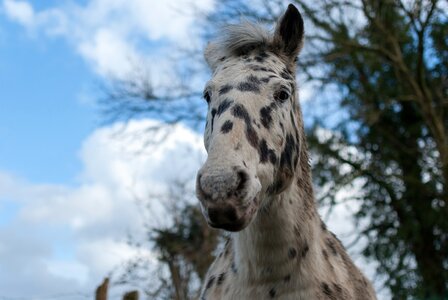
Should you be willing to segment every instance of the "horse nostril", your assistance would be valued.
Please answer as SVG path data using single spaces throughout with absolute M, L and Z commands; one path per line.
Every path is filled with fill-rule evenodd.
M 199 198 L 206 198 L 208 196 L 203 189 L 201 183 L 202 174 L 198 174 L 196 181 L 196 193 Z
M 244 189 L 246 183 L 248 179 L 248 176 L 246 172 L 244 171 L 239 171 L 237 172 L 238 180 L 238 184 L 235 191 L 238 192 Z
M 220 219 L 221 214 L 220 210 L 215 208 L 209 208 L 208 210 L 208 214 L 209 218 L 212 223 L 219 224 L 221 217 Z

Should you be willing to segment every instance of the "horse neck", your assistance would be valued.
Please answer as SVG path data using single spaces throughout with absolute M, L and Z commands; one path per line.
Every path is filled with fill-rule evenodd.
M 305 143 L 301 153 L 301 162 L 298 167 L 293 183 L 290 187 L 280 194 L 275 196 L 265 196 L 270 198 L 266 200 L 270 203 L 269 208 L 260 210 L 257 216 L 247 228 L 233 236 L 233 244 L 236 264 L 241 270 L 240 275 L 245 280 L 256 282 L 262 282 L 277 281 L 290 275 L 305 256 L 309 259 L 313 255 L 319 255 L 320 240 L 320 219 L 317 213 L 313 193 L 310 167 L 308 161 L 308 156 Z M 305 271 L 307 264 L 303 264 L 301 269 Z

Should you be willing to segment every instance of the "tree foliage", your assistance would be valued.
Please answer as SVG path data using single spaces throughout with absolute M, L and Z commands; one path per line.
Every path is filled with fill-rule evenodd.
M 324 139 L 320 138 L 318 129 L 324 122 L 317 120 L 310 129 L 311 148 L 318 154 L 314 171 L 319 183 L 330 183 L 333 187 L 330 191 L 336 191 L 357 179 L 363 178 L 363 196 L 359 198 L 360 208 L 356 216 L 357 220 L 367 219 L 368 223 L 362 230 L 361 234 L 369 239 L 363 254 L 380 262 L 378 272 L 386 276 L 386 283 L 395 298 L 431 298 L 442 299 L 447 295 L 448 273 L 448 183 L 447 74 L 448 28 L 446 11 L 442 10 L 440 1 L 366 1 L 345 3 L 345 7 L 359 19 L 355 20 L 345 16 L 344 1 L 321 1 L 318 6 L 309 6 L 302 3 L 304 13 L 316 27 L 316 32 L 309 37 L 317 47 L 310 51 L 301 66 L 307 73 L 310 80 L 317 80 L 323 85 L 335 84 L 340 92 L 332 97 L 348 115 L 330 128 L 332 134 Z M 313 70 L 319 65 L 326 71 L 317 73 Z M 334 193 L 326 194 L 327 200 L 334 201 Z
M 138 200 L 140 209 L 145 219 L 145 236 L 143 240 L 136 236 L 131 236 L 129 242 L 134 249 L 141 249 L 140 253 L 128 261 L 112 274 L 113 284 L 118 285 L 133 286 L 141 289 L 149 299 L 167 299 L 181 300 L 196 299 L 199 295 L 201 283 L 204 279 L 209 266 L 214 260 L 213 254 L 220 240 L 220 236 L 218 231 L 209 227 L 198 206 L 190 201 L 194 194 L 190 188 L 189 182 L 175 180 L 165 195 L 151 195 L 146 198 Z M 147 255 L 149 249 L 157 258 L 157 266 L 151 261 L 151 257 Z
M 198 291 L 200 284 L 205 278 L 206 273 L 210 265 L 214 259 L 213 252 L 217 245 L 218 239 L 218 235 L 217 231 L 210 228 L 204 219 L 200 210 L 197 205 L 185 205 L 180 213 L 174 226 L 164 229 L 157 229 L 150 233 L 150 239 L 154 244 L 154 248 L 158 251 L 160 261 L 168 266 L 172 281 L 173 295 L 172 299 L 181 300 L 191 299 L 198 296 Z M 194 285 L 193 280 L 194 280 L 194 275 L 199 281 Z

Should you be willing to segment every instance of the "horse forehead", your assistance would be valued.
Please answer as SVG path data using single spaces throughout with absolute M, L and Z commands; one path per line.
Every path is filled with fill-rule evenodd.
M 248 75 L 255 75 L 255 72 L 245 66 L 241 64 L 231 64 L 226 67 L 225 65 L 221 68 L 217 70 L 213 77 L 213 81 L 218 87 L 223 84 L 229 84 L 236 83 L 240 81 L 245 79 Z
M 259 76 L 266 75 L 263 73 L 273 73 L 280 74 L 285 67 L 281 60 L 273 56 L 269 56 L 261 62 L 256 60 L 257 56 L 253 55 L 245 59 L 241 57 L 236 58 L 232 58 L 225 61 L 218 67 L 213 77 L 213 79 L 217 84 L 221 83 L 236 82 L 243 80 L 248 76 L 252 75 L 255 76 Z

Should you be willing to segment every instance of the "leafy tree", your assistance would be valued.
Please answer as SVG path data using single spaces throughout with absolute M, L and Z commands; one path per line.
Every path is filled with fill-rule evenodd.
M 217 246 L 218 238 L 217 231 L 210 228 L 204 219 L 200 210 L 197 205 L 187 205 L 181 211 L 177 222 L 174 226 L 164 229 L 157 229 L 152 232 L 150 240 L 154 243 L 154 247 L 158 252 L 160 256 L 159 261 L 168 266 L 172 281 L 172 286 L 174 289 L 173 299 L 180 300 L 190 299 L 198 296 L 199 287 L 201 282 L 205 279 L 206 272 L 214 259 L 213 252 Z M 194 286 L 194 275 L 199 280 Z
M 312 38 L 323 43 L 318 52 L 312 54 L 321 58 L 327 70 L 316 79 L 325 84 L 332 83 L 338 86 L 340 93 L 336 100 L 342 109 L 348 112 L 348 116 L 332 128 L 334 135 L 324 140 L 318 138 L 316 121 L 310 136 L 312 147 L 320 155 L 316 165 L 316 174 L 322 183 L 329 179 L 336 190 L 348 184 L 355 178 L 362 178 L 364 195 L 359 199 L 361 206 L 356 216 L 360 220 L 368 217 L 369 223 L 361 232 L 369 241 L 363 253 L 379 262 L 379 272 L 386 275 L 388 284 L 395 298 L 400 299 L 408 297 L 441 299 L 447 296 L 448 282 L 448 137 L 446 108 L 448 108 L 447 83 L 448 23 L 443 10 L 437 6 L 439 1 L 416 1 L 404 3 L 397 1 L 363 1 L 358 5 L 352 4 L 353 11 L 362 15 L 363 23 L 354 25 L 341 16 L 334 18 L 324 18 L 323 14 L 331 16 L 339 9 L 342 1 L 325 1 L 319 11 L 304 5 L 304 11 L 320 31 Z M 345 150 L 351 148 L 357 149 L 355 154 Z M 334 164 L 326 164 L 330 159 Z M 328 178 L 329 171 L 333 177 Z
M 144 241 L 135 236 L 131 236 L 129 242 L 134 248 L 142 250 L 140 254 L 135 256 L 111 274 L 114 285 L 133 285 L 140 288 L 149 299 L 166 299 L 183 300 L 194 299 L 198 297 L 201 283 L 204 279 L 209 266 L 214 260 L 213 253 L 220 239 L 218 231 L 210 228 L 203 217 L 198 205 L 189 203 L 194 194 L 189 187 L 188 182 L 174 181 L 167 194 L 162 196 L 152 195 L 146 199 L 138 199 L 140 208 L 147 221 L 145 225 L 146 237 Z M 145 253 L 150 249 L 157 255 L 158 265 L 156 266 Z M 162 205 L 155 209 L 156 202 Z

